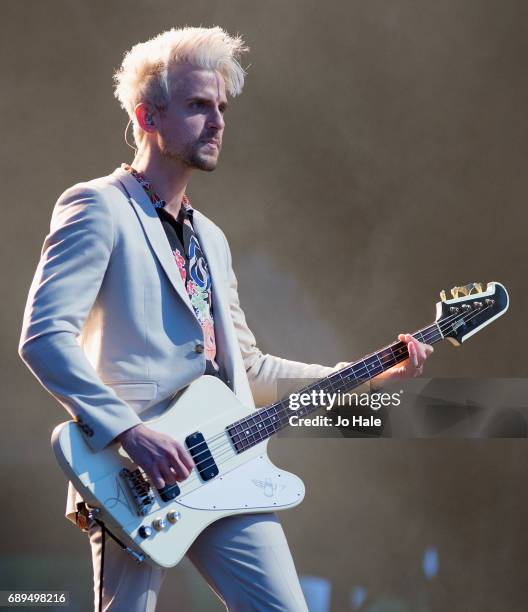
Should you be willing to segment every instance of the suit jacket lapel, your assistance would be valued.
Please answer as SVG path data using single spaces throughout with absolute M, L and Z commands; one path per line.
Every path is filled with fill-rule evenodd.
M 195 318 L 195 314 L 185 287 L 177 266 L 163 227 L 156 211 L 144 189 L 131 174 L 119 167 L 113 173 L 122 185 L 127 193 L 130 201 L 141 223 L 150 244 L 162 267 L 174 288 Z

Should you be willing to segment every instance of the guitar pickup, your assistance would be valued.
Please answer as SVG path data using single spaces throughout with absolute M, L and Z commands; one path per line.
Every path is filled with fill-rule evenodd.
M 219 471 L 217 466 L 206 442 L 203 436 L 200 432 L 195 432 L 185 438 L 185 443 L 192 457 L 200 475 L 204 481 L 208 481 L 218 475 Z
M 172 500 L 179 496 L 180 492 L 180 487 L 176 484 L 168 485 L 160 489 L 157 489 L 158 493 L 163 501 L 167 502 Z

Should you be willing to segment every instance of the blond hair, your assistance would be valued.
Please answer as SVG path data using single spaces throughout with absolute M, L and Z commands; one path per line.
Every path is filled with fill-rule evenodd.
M 134 109 L 139 102 L 149 103 L 161 109 L 165 108 L 169 104 L 173 85 L 170 81 L 169 70 L 173 64 L 188 63 L 197 67 L 218 71 L 224 78 L 227 92 L 232 96 L 240 94 L 244 84 L 245 71 L 239 63 L 240 55 L 249 50 L 240 36 L 231 36 L 218 26 L 209 28 L 189 27 L 168 30 L 145 42 L 134 45 L 125 55 L 121 66 L 114 75 L 115 95 L 133 123 L 134 136 L 137 143 L 141 130 L 135 120 Z

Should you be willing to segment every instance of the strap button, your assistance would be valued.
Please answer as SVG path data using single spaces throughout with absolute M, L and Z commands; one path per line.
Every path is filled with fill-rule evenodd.
M 204 352 L 204 345 L 201 343 L 197 343 L 195 346 L 195 352 L 200 354 Z

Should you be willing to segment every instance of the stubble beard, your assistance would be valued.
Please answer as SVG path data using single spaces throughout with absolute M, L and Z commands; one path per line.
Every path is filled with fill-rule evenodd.
M 214 171 L 217 165 L 220 149 L 218 150 L 218 154 L 215 156 L 204 155 L 200 150 L 203 145 L 199 140 L 191 143 L 187 143 L 184 147 L 180 148 L 173 146 L 169 146 L 163 142 L 161 143 L 161 154 L 167 159 L 180 162 L 190 168 L 206 171 Z

